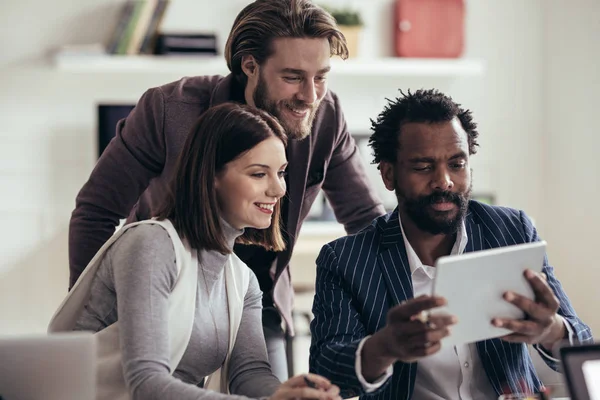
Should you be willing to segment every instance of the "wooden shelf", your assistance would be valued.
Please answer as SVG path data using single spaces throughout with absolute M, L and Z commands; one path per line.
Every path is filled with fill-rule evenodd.
M 124 56 L 100 54 L 89 54 L 73 52 L 58 52 L 54 59 L 55 66 L 61 71 L 79 73 L 177 73 L 183 75 L 198 75 L 227 74 L 228 70 L 222 56 L 148 56 L 144 55 L 134 56 Z M 385 58 L 375 59 L 363 58 L 347 59 L 349 60 L 332 59 L 332 72 L 339 76 L 439 76 L 443 77 L 462 76 L 477 76 L 484 74 L 485 66 L 484 61 L 477 59 L 431 59 Z

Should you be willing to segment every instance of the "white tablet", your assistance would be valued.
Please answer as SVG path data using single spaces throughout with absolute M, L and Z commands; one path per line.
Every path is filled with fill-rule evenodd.
M 458 323 L 451 327 L 451 335 L 442 340 L 442 345 L 459 345 L 499 337 L 511 333 L 508 329 L 492 326 L 491 321 L 494 317 L 520 319 L 524 317 L 524 312 L 502 298 L 504 292 L 511 291 L 533 299 L 533 291 L 523 274 L 527 268 L 541 273 L 546 249 L 546 241 L 541 241 L 443 257 L 438 259 L 435 266 L 436 273 L 433 286 L 433 295 L 445 297 L 448 305 L 432 310 L 432 314 L 443 313 L 454 315 L 458 318 Z

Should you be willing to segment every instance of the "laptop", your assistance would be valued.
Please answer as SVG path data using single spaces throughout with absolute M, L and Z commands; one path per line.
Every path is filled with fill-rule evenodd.
M 559 349 L 563 372 L 571 400 L 600 400 L 600 344 L 589 344 L 591 345 L 561 346 Z
M 81 332 L 70 332 L 50 335 L 36 335 L 0 338 L 0 399 L 6 400 L 95 400 L 96 372 L 96 346 L 95 337 L 91 333 Z

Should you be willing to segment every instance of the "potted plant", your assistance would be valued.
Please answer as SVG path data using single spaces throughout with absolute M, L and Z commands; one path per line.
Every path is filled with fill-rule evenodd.
M 346 40 L 349 53 L 349 57 L 356 57 L 358 54 L 358 44 L 363 25 L 363 21 L 359 12 L 348 8 L 326 8 L 335 19 L 341 32 L 342 32 Z

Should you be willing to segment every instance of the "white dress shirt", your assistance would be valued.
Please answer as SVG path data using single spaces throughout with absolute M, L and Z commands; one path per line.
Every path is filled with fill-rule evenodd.
M 444 346 L 436 353 L 418 361 L 417 373 L 413 395 L 413 399 L 459 399 L 464 400 L 495 399 L 497 396 L 487 377 L 482 365 L 475 343 L 456 346 Z M 412 277 L 414 298 L 423 294 L 431 295 L 435 271 L 435 267 L 423 265 L 408 241 L 402 228 L 403 236 Z M 457 239 L 450 254 L 455 255 L 463 253 L 468 241 L 465 226 L 463 222 L 457 235 Z
M 419 400 L 424 399 L 459 399 L 463 400 L 472 399 L 495 399 L 497 396 L 490 383 L 481 364 L 475 343 L 458 346 L 443 347 L 436 353 L 418 361 L 416 381 L 412 398 Z M 412 277 L 414 298 L 424 294 L 431 295 L 435 267 L 423 265 L 405 236 L 400 217 L 399 219 Z M 360 354 L 366 338 L 357 346 L 356 369 L 358 379 L 367 393 L 377 390 L 392 374 L 393 366 L 389 367 L 384 375 L 375 382 L 371 383 L 367 382 L 362 375 Z M 462 254 L 468 241 L 464 221 L 461 226 L 451 253 L 452 255 Z

